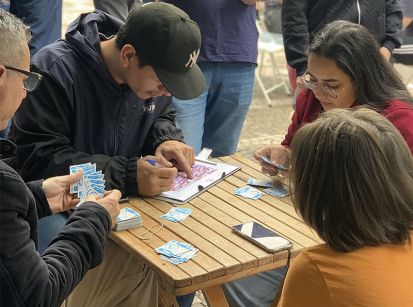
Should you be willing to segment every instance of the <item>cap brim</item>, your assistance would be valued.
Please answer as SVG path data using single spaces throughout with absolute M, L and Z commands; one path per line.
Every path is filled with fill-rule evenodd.
M 187 100 L 195 98 L 201 95 L 205 90 L 206 86 L 206 82 L 203 74 L 201 70 L 197 64 L 195 64 L 186 72 L 180 73 L 167 71 L 160 68 L 154 68 L 155 72 L 162 83 L 171 95 L 179 99 L 183 100 Z

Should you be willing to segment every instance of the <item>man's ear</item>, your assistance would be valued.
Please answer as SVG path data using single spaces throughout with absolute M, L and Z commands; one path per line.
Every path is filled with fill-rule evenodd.
M 130 44 L 126 44 L 121 48 L 120 53 L 120 57 L 121 65 L 126 68 L 130 66 L 132 62 L 134 62 L 136 59 L 136 52 L 135 48 L 131 45 Z
M 7 75 L 7 71 L 5 67 L 5 66 L 0 64 L 0 86 L 1 86 L 5 83 Z

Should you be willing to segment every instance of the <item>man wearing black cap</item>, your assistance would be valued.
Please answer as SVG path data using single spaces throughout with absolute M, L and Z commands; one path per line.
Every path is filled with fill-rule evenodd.
M 37 90 L 29 95 L 16 115 L 14 137 L 19 149 L 17 153 L 19 169 L 24 180 L 30 180 L 68 173 L 70 165 L 88 162 L 96 163 L 98 169 L 103 170 L 107 189 L 117 188 L 125 195 L 156 195 L 171 188 L 177 169 L 185 171 L 191 178 L 191 165 L 195 162 L 192 148 L 184 144 L 181 131 L 175 127 L 175 113 L 170 104 L 170 95 L 184 99 L 192 99 L 204 92 L 205 80 L 196 62 L 200 46 L 200 32 L 198 26 L 182 11 L 171 5 L 163 3 L 150 3 L 132 11 L 124 25 L 118 20 L 100 11 L 83 14 L 69 26 L 65 38 L 41 49 L 32 59 L 32 70 L 43 75 L 43 81 Z M 46 230 L 40 222 L 40 239 L 45 241 L 45 233 L 51 237 L 57 232 L 62 221 L 46 221 Z M 147 162 L 148 155 L 154 155 L 160 167 L 156 167 Z
M 204 76 L 195 62 L 200 46 L 200 34 L 198 26 L 185 13 L 173 6 L 160 3 L 151 3 L 141 8 L 134 9 L 123 26 L 117 20 L 99 11 L 82 15 L 70 25 L 65 38 L 43 48 L 32 60 L 32 70 L 44 74 L 44 81 L 35 93 L 30 94 L 15 118 L 16 130 L 15 139 L 19 147 L 18 162 L 23 178 L 32 179 L 67 173 L 70 165 L 91 161 L 104 171 L 107 188 L 119 188 L 124 195 L 147 195 L 152 196 L 169 189 L 176 171 L 170 161 L 190 176 L 194 158 L 192 149 L 184 144 L 181 131 L 175 127 L 175 113 L 170 105 L 170 95 L 184 99 L 194 98 L 205 89 Z M 164 167 L 156 168 L 139 157 L 153 153 Z

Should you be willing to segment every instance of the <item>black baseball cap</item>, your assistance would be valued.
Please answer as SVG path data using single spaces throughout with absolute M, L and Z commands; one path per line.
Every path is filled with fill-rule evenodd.
M 125 42 L 130 44 L 136 48 L 139 54 L 142 54 L 155 71 L 158 77 L 167 90 L 174 96 L 179 99 L 188 100 L 199 96 L 206 89 L 206 83 L 202 72 L 196 62 L 200 51 L 201 41 L 201 34 L 198 25 L 183 11 L 171 4 L 159 2 L 154 2 L 145 4 L 132 10 L 129 14 L 124 26 L 125 28 L 124 35 Z

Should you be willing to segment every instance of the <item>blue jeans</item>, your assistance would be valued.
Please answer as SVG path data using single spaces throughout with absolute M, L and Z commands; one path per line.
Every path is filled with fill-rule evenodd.
M 58 213 L 50 216 L 45 217 L 41 218 L 38 222 L 38 247 L 37 249 L 40 254 L 42 254 L 52 241 L 58 234 L 62 229 L 66 222 L 68 218 L 67 214 L 62 213 Z
M 67 214 L 61 213 L 56 214 L 42 218 L 38 222 L 38 251 L 41 255 L 52 241 L 58 234 L 61 230 L 65 224 L 68 218 Z M 195 294 L 195 292 L 189 294 L 176 297 L 178 303 L 180 307 L 191 307 Z
M 251 63 L 235 63 L 207 62 L 198 64 L 203 72 L 207 83 L 207 89 L 198 97 L 191 100 L 180 100 L 173 97 L 173 105 L 177 112 L 176 122 L 178 127 L 183 131 L 185 142 L 192 147 L 197 155 L 204 146 L 213 149 L 212 156 L 215 157 L 229 155 L 233 154 L 236 150 L 242 127 L 252 100 L 255 72 L 256 65 Z
M 20 0 L 16 1 L 10 1 L 10 12 L 24 21 L 23 22 L 30 27 L 32 34 L 32 38 L 29 43 L 31 57 L 41 48 L 52 43 L 61 37 L 62 17 L 62 0 Z
M 228 283 L 223 285 L 223 289 L 228 302 L 229 306 L 234 307 L 268 307 L 272 306 L 274 299 L 279 287 L 283 280 L 286 273 L 286 267 L 260 273 Z
M 0 9 L 2 9 L 6 11 L 9 11 L 10 5 L 10 1 L 8 0 L 0 0 Z

